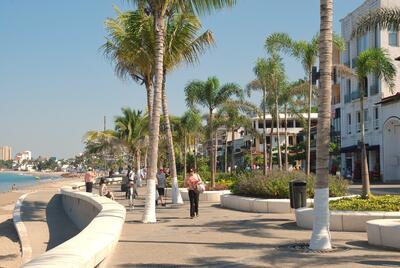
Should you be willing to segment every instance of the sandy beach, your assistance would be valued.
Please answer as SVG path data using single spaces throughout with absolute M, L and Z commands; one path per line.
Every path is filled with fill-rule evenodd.
M 12 221 L 12 215 L 16 200 L 22 195 L 26 193 L 33 192 L 37 190 L 56 189 L 74 182 L 82 180 L 82 175 L 74 174 L 69 174 L 70 178 L 63 178 L 52 181 L 39 182 L 34 185 L 22 187 L 15 191 L 11 191 L 0 193 L 0 267 L 19 267 L 21 263 L 21 254 L 19 240 Z M 37 176 L 61 176 L 65 173 L 28 173 L 26 174 Z M 16 173 L 25 173 L 19 171 Z

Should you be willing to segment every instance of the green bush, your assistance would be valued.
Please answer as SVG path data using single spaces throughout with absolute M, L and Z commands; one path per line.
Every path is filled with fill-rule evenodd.
M 266 177 L 260 173 L 244 173 L 238 176 L 237 180 L 232 184 L 231 190 L 234 194 L 244 196 L 263 198 L 271 198 L 282 199 L 289 198 L 289 182 L 293 180 L 301 180 L 307 182 L 307 196 L 311 198 L 314 196 L 314 176 L 307 176 L 305 173 L 296 171 L 291 172 L 281 171 L 271 171 Z M 345 180 L 331 176 L 329 179 L 330 193 L 330 197 L 343 196 L 347 193 L 348 184 Z
M 362 211 L 385 211 L 396 212 L 400 211 L 400 196 L 390 195 L 386 195 L 384 196 L 373 196 L 368 199 L 363 199 L 360 197 L 346 198 L 334 201 L 330 201 L 329 205 L 331 210 L 339 210 Z

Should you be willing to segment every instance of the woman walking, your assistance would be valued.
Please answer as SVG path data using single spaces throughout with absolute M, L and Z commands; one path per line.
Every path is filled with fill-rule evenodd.
M 200 177 L 195 171 L 193 168 L 190 168 L 187 176 L 185 179 L 184 184 L 186 188 L 187 186 L 190 202 L 190 218 L 192 219 L 199 216 L 199 210 L 198 212 L 199 202 L 199 196 L 198 185 L 202 183 L 202 181 Z

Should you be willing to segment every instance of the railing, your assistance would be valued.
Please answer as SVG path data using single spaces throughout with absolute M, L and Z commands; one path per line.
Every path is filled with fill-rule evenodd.
M 344 102 L 346 103 L 350 103 L 351 101 L 351 95 L 345 95 L 344 98 Z

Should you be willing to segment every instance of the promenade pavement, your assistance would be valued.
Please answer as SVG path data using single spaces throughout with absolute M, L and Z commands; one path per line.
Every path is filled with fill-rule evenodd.
M 200 218 L 189 219 L 188 204 L 175 207 L 169 204 L 166 208 L 160 207 L 156 210 L 158 222 L 154 224 L 145 224 L 141 223 L 144 206 L 143 194 L 145 189 L 140 189 L 141 198 L 135 201 L 135 209 L 127 212 L 127 218 L 119 242 L 113 255 L 109 262 L 107 267 L 323 267 L 400 267 L 400 251 L 379 248 L 368 245 L 366 233 L 342 232 L 331 232 L 332 240 L 335 246 L 345 247 L 346 250 L 328 253 L 314 253 L 296 252 L 277 247 L 285 244 L 299 242 L 308 242 L 311 234 L 310 230 L 302 230 L 295 225 L 293 214 L 262 214 L 241 212 L 220 208 L 219 204 L 202 202 L 200 206 Z M 117 192 L 117 188 L 113 187 L 117 201 L 126 206 L 128 206 L 123 193 Z
M 24 200 L 21 207 L 21 218 L 26 228 L 32 251 L 32 259 L 60 244 L 79 233 L 79 231 L 64 212 L 61 200 L 61 196 L 56 189 L 53 190 L 39 191 L 29 194 Z

